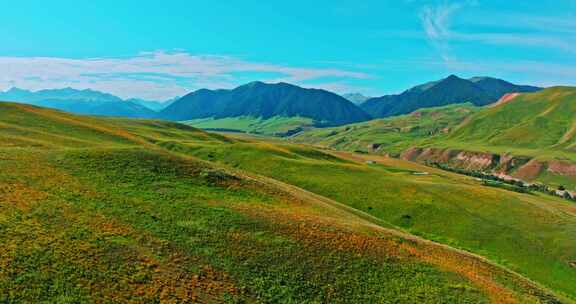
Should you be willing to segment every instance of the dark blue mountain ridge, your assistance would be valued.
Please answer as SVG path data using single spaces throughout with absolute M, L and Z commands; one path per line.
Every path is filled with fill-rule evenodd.
M 107 116 L 116 116 L 138 118 L 155 118 L 158 113 L 138 103 L 123 99 L 111 94 L 89 89 L 78 90 L 73 88 L 49 89 L 34 91 L 25 90 L 17 88 L 12 88 L 4 92 L 0 92 L 0 100 L 25 103 L 69 112 L 79 114 Z
M 334 93 L 325 90 L 304 88 L 283 82 L 277 83 L 266 83 L 258 81 L 243 85 L 231 90 L 211 90 L 203 89 L 195 91 L 183 97 L 169 106 L 160 113 L 160 117 L 173 120 L 187 120 L 212 117 L 217 118 L 246 116 L 259 117 L 265 119 L 277 116 L 292 117 L 298 116 L 310 118 L 323 125 L 339 125 L 363 121 L 371 119 L 369 115 L 348 100 Z
M 478 106 L 482 106 L 496 102 L 505 94 L 510 93 L 534 92 L 543 89 L 535 86 L 516 85 L 500 79 L 488 77 L 476 77 L 468 79 L 463 79 L 455 75 L 451 75 L 443 79 L 422 84 L 409 89 L 398 95 L 387 95 L 369 99 L 360 105 L 362 109 L 373 117 L 377 118 L 407 114 L 422 108 L 435 107 L 458 103 L 464 103 L 469 102 Z

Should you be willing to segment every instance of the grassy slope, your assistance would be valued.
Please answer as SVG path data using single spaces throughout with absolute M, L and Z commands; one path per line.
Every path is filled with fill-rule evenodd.
M 310 118 L 296 117 L 274 117 L 269 119 L 265 119 L 252 117 L 243 116 L 241 117 L 233 117 L 217 119 L 212 118 L 200 119 L 185 121 L 186 124 L 202 129 L 215 129 L 241 132 L 268 135 L 280 135 L 280 136 L 296 129 L 310 127 L 314 125 L 314 121 Z
M 182 125 L 155 121 L 104 119 L 77 116 L 20 105 L 0 103 L 0 244 L 0 302 L 164 302 L 275 302 L 292 303 L 315 302 L 476 303 L 489 301 L 503 303 L 549 301 L 554 299 L 526 281 L 474 257 L 383 228 L 330 201 L 281 183 L 242 173 L 183 155 L 202 147 L 216 150 L 205 155 L 208 160 L 223 147 L 234 148 L 234 155 L 243 159 L 243 167 L 254 163 L 254 152 L 264 153 L 265 160 L 280 158 L 307 171 L 309 166 L 366 170 L 349 162 L 311 149 L 294 147 L 287 148 L 263 143 L 249 144 L 202 132 Z M 295 174 L 293 165 L 285 170 L 289 177 Z
M 448 148 L 525 156 L 529 156 L 542 161 L 559 160 L 576 163 L 576 118 L 574 114 L 576 110 L 576 88 L 568 87 L 555 87 L 531 94 L 523 94 L 502 105 L 486 108 L 472 116 L 450 134 L 445 136 L 416 143 L 421 146 Z M 536 180 L 552 185 L 564 185 L 571 188 L 576 187 L 576 181 L 573 176 L 556 174 L 543 170 Z
M 397 117 L 377 120 L 333 128 L 315 129 L 296 135 L 292 139 L 298 142 L 326 146 L 339 149 L 352 151 L 356 150 L 365 151 L 371 150 L 367 147 L 372 144 L 381 144 L 380 150 L 393 154 L 398 154 L 418 142 L 432 136 L 437 136 L 455 127 L 467 117 L 476 112 L 478 108 L 467 104 L 463 105 L 459 104 L 442 107 L 419 110 L 414 113 Z
M 555 87 L 531 94 L 522 94 L 508 102 L 501 105 L 486 108 L 469 119 L 443 140 L 445 145 L 471 145 L 479 149 L 503 151 L 532 156 L 543 159 L 566 158 L 576 162 L 576 118 L 574 114 L 576 110 L 576 88 L 564 87 Z
M 458 106 L 427 109 L 423 113 L 436 113 L 435 116 L 429 115 L 416 116 L 409 115 L 329 129 L 313 129 L 294 136 L 294 141 L 352 151 L 357 150 L 368 151 L 368 145 L 375 143 L 382 144 L 379 152 L 397 155 L 402 151 L 414 146 L 453 149 L 531 157 L 542 161 L 561 160 L 576 162 L 576 119 L 574 115 L 576 111 L 576 88 L 566 87 L 555 87 L 535 93 L 522 94 L 503 104 L 472 110 L 468 113 L 461 111 Z M 552 185 L 563 185 L 574 187 L 576 182 L 572 176 L 553 174 L 544 170 L 536 180 Z M 453 131 L 445 134 L 434 131 L 445 126 Z
M 383 158 L 387 164 L 372 166 L 348 163 L 324 156 L 322 160 L 308 158 L 312 150 L 292 145 L 274 145 L 261 143 L 231 143 L 227 145 L 195 145 L 180 147 L 180 151 L 273 177 L 344 203 L 381 219 L 403 227 L 414 233 L 484 255 L 554 289 L 576 297 L 576 269 L 568 264 L 576 260 L 576 204 L 546 196 L 521 194 L 482 186 L 472 179 L 410 163 Z M 425 176 L 414 176 L 413 171 L 428 171 L 433 174 Z M 286 157 L 289 152 L 303 156 L 297 159 Z

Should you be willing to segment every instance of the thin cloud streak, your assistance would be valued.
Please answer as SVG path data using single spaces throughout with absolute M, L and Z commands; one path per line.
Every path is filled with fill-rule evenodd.
M 499 12 L 477 12 L 472 19 L 468 18 L 466 21 L 468 25 L 479 26 L 485 26 L 491 28 L 497 27 L 501 30 L 497 32 L 486 31 L 470 32 L 456 31 L 452 29 L 452 20 L 456 13 L 467 7 L 471 7 L 478 3 L 474 1 L 462 1 L 458 2 L 445 0 L 443 1 L 434 1 L 425 5 L 421 5 L 419 15 L 426 38 L 437 51 L 442 59 L 447 65 L 456 60 L 451 45 L 453 41 L 466 41 L 497 45 L 524 46 L 528 47 L 552 49 L 570 53 L 576 53 L 576 30 L 576 22 L 574 18 L 565 18 L 542 16 L 536 16 L 512 13 L 506 14 Z
M 444 61 L 449 62 L 453 60 L 450 51 L 450 45 L 449 43 L 452 35 L 450 29 L 452 16 L 455 12 L 463 7 L 463 4 L 459 3 L 444 2 L 437 5 L 427 5 L 422 8 L 419 15 L 424 30 L 428 40 L 437 50 Z

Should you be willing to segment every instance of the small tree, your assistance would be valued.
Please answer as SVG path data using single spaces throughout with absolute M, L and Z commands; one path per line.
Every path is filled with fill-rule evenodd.
M 523 188 L 525 186 L 523 182 L 519 180 L 518 180 L 514 181 L 514 182 L 517 187 L 519 187 Z

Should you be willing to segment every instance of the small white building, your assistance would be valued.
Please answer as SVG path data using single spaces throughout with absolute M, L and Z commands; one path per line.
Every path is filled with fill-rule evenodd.
M 570 197 L 570 198 L 574 199 L 575 195 L 574 193 L 566 190 L 557 190 L 556 189 L 555 194 L 560 197 L 565 197 L 567 193 Z

